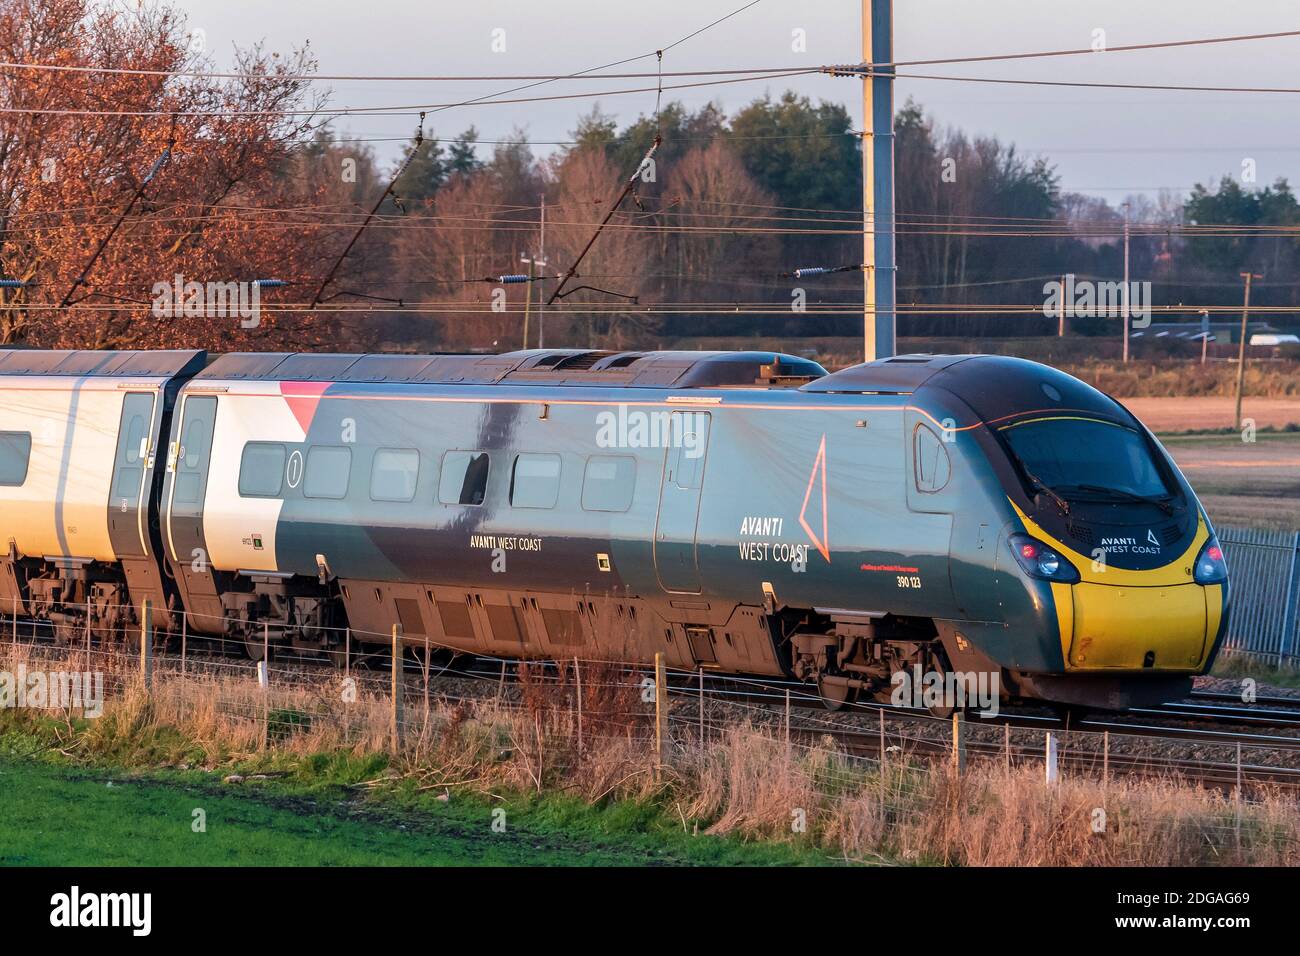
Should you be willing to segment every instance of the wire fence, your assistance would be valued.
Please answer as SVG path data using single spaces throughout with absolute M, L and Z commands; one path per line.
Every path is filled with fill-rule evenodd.
M 1276 663 L 1293 665 L 1300 661 L 1297 609 L 1300 604 L 1300 532 L 1228 527 L 1216 528 L 1229 565 L 1232 608 L 1223 648 L 1226 652 L 1250 655 Z
M 1036 780 L 1036 793 L 1059 793 L 1104 809 L 1108 799 L 1136 799 L 1125 780 L 1158 780 L 1210 795 L 1195 813 L 1183 812 L 1179 840 L 1223 852 L 1264 839 L 1270 860 L 1294 860 L 1300 825 L 1293 794 L 1300 789 L 1300 751 L 1202 738 L 1181 749 L 1160 736 L 991 724 L 975 718 L 942 719 L 875 705 L 839 712 L 824 711 L 814 690 L 784 680 L 713 675 L 642 663 L 589 658 L 526 662 L 467 656 L 392 655 L 377 668 L 304 663 L 289 657 L 259 661 L 232 659 L 195 648 L 178 634 L 131 626 L 86 642 L 58 644 L 32 621 L 10 622 L 0 642 L 0 671 L 21 675 L 46 674 L 44 697 L 17 702 L 55 714 L 69 726 L 59 745 L 75 753 L 74 720 L 83 734 L 110 735 L 151 723 L 180 728 L 198 762 L 218 765 L 232 754 L 387 753 L 390 769 L 371 785 L 404 775 L 424 790 L 492 792 L 504 782 L 527 788 L 577 789 L 593 800 L 612 794 L 642 796 L 675 786 L 683 819 L 710 818 L 710 826 L 794 834 L 811 825 L 856 860 L 887 843 L 903 856 L 928 854 L 927 816 L 917 794 L 936 800 L 952 786 L 985 786 L 990 774 L 1003 774 L 1008 793 Z M 57 674 L 85 674 L 88 699 L 77 703 L 55 693 Z M 1160 834 L 1157 828 L 1123 852 L 1148 861 Z M 107 710 L 117 713 L 115 721 L 84 720 Z

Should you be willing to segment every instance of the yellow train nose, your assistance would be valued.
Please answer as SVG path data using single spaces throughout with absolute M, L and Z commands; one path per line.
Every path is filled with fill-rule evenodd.
M 1212 635 L 1218 631 L 1219 585 L 1206 587 L 1194 583 L 1169 586 L 1139 587 L 1083 582 L 1069 587 L 1070 595 L 1058 595 L 1058 615 L 1062 598 L 1071 602 L 1072 615 L 1067 662 L 1068 670 L 1101 669 L 1197 671 L 1203 665 Z

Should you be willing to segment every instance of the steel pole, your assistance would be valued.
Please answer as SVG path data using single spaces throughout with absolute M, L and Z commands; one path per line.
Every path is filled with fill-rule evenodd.
M 892 64 L 893 55 L 892 0 L 862 0 L 862 53 L 867 69 L 863 74 L 863 133 L 862 138 L 864 249 L 864 361 L 890 357 L 896 353 L 896 316 L 894 208 L 894 154 L 893 65 L 876 68 L 871 64 Z

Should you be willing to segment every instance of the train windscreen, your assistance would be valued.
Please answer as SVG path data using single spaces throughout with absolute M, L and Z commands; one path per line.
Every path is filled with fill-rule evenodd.
M 1111 490 L 1126 497 L 1160 500 L 1170 497 L 1170 490 L 1145 438 L 1134 429 L 1094 419 L 1062 417 L 1030 420 L 1008 426 L 1000 432 L 1029 479 L 1063 494 L 1073 490 L 1092 491 Z

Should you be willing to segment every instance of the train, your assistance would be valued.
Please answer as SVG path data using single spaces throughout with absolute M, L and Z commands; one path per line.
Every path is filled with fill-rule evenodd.
M 251 655 L 354 655 L 391 643 L 395 625 L 403 646 L 516 659 L 655 661 L 679 668 L 804 680 L 832 708 L 892 693 L 899 673 L 993 676 L 1001 699 L 1069 708 L 1119 709 L 1182 696 L 1213 663 L 1229 617 L 1228 569 L 1205 509 L 1159 440 L 1119 402 L 1069 374 L 1028 360 L 994 355 L 900 355 L 831 372 L 807 358 L 772 352 L 528 350 L 496 355 L 6 350 L 0 357 L 0 612 L 46 625 L 60 640 L 109 639 L 138 625 L 148 601 L 155 626 L 238 643 Z

